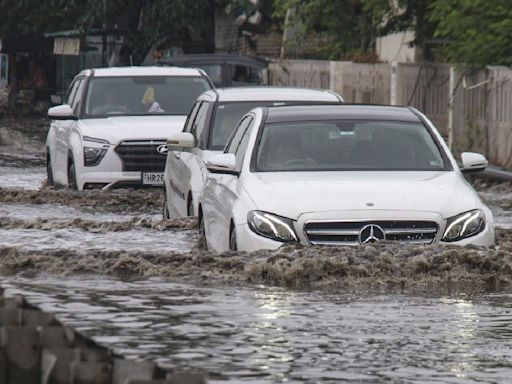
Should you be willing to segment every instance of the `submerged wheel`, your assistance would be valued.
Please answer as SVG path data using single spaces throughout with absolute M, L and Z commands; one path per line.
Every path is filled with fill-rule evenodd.
M 170 214 L 167 202 L 167 195 L 165 189 L 164 191 L 163 208 L 162 213 L 163 219 L 170 219 Z
M 76 178 L 76 172 L 74 162 L 71 160 L 70 164 L 68 168 L 68 188 L 73 190 L 77 190 L 78 188 Z
M 198 229 L 199 233 L 198 246 L 201 249 L 207 250 L 208 249 L 207 245 L 205 227 L 204 222 L 204 218 L 201 212 L 199 212 L 199 222 Z
M 230 234 L 229 241 L 229 247 L 230 251 L 236 251 L 238 250 L 236 236 L 236 232 L 235 228 L 233 224 L 231 224 Z
M 188 200 L 187 207 L 187 216 L 192 217 L 194 216 L 193 202 L 192 201 L 191 196 Z
M 50 186 L 54 186 L 53 171 L 52 172 L 51 160 L 49 155 L 47 155 L 47 168 L 46 166 L 47 174 L 47 184 Z

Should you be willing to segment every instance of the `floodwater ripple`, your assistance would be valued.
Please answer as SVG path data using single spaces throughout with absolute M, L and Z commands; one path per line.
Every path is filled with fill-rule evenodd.
M 218 287 L 197 287 L 154 279 L 126 282 L 99 277 L 78 277 L 61 281 L 41 276 L 35 279 L 17 279 L 4 282 L 10 293 L 22 293 L 33 303 L 57 315 L 61 320 L 121 354 L 133 358 L 155 360 L 166 369 L 180 368 L 206 371 L 214 383 L 247 380 L 263 383 L 280 382 L 304 382 L 309 383 L 339 381 L 360 382 L 453 382 L 460 383 L 485 382 L 506 383 L 512 375 L 512 339 L 506 336 L 512 333 L 510 294 L 506 293 L 479 296 L 451 295 L 426 297 L 397 294 L 366 294 L 303 292 L 276 288 Z

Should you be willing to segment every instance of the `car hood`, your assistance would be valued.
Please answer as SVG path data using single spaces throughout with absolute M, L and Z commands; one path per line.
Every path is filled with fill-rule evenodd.
M 294 219 L 305 213 L 364 210 L 386 210 L 435 212 L 446 218 L 477 207 L 480 203 L 476 193 L 458 172 L 354 172 L 300 172 L 252 173 L 244 182 L 244 188 L 258 209 Z
M 80 121 L 80 127 L 82 135 L 106 140 L 115 145 L 124 140 L 155 139 L 161 139 L 165 140 L 174 133 L 182 131 L 187 116 L 179 116 L 119 116 L 95 119 L 84 119 Z

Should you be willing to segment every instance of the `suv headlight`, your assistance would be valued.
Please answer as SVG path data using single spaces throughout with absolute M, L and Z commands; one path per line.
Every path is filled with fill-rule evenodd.
M 474 236 L 483 231 L 485 227 L 485 219 L 481 210 L 474 210 L 454 216 L 448 219 L 446 229 L 443 236 L 442 241 L 449 242 L 457 241 Z
M 84 142 L 88 142 L 95 143 L 96 145 L 100 144 L 104 144 L 102 147 L 98 146 L 86 146 L 85 143 L 83 148 L 84 162 L 84 166 L 95 166 L 99 164 L 106 153 L 110 143 L 106 140 L 83 136 Z
M 250 229 L 258 235 L 277 241 L 284 242 L 297 242 L 297 237 L 293 228 L 293 220 L 261 211 L 250 211 L 247 218 Z

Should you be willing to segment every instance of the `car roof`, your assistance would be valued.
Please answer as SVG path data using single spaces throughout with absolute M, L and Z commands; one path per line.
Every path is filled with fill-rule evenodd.
M 129 66 L 125 67 L 120 67 L 98 68 L 87 70 L 80 73 L 88 76 L 92 75 L 95 77 L 130 76 L 205 76 L 197 69 L 191 68 L 169 67 L 147 66 L 143 67 L 133 66 Z
M 337 103 L 341 102 L 337 94 L 331 91 L 327 90 L 300 88 L 286 87 L 260 86 L 254 86 L 252 87 L 240 87 L 220 88 L 213 90 L 207 91 L 199 97 L 201 99 L 210 98 L 219 102 L 264 101 L 301 101 Z
M 279 122 L 288 122 L 305 121 L 346 119 L 389 120 L 396 121 L 417 122 L 421 121 L 414 111 L 408 107 L 394 106 L 371 105 L 341 104 L 343 105 L 298 106 L 266 107 L 267 113 L 266 121 L 270 123 Z
M 220 63 L 239 64 L 253 67 L 266 68 L 269 64 L 263 60 L 243 55 L 229 54 L 189 54 L 185 55 L 180 55 L 164 59 L 160 59 L 157 63 L 161 65 L 187 65 L 210 64 L 222 64 Z

